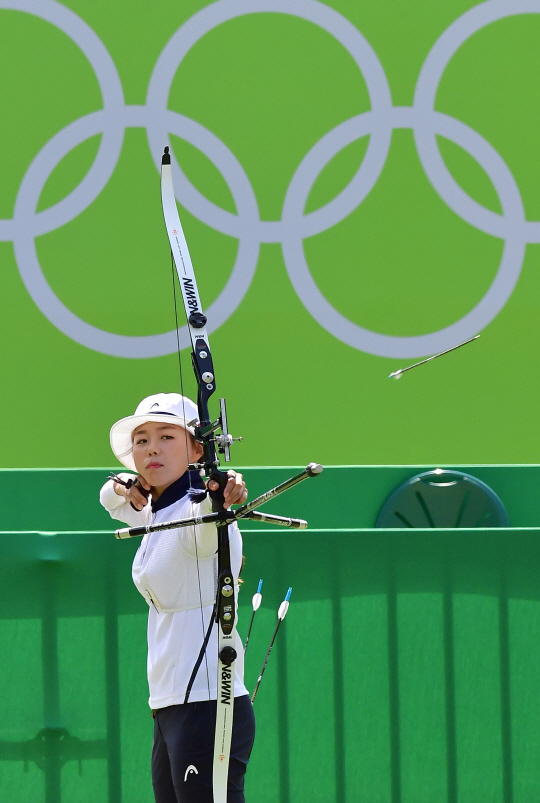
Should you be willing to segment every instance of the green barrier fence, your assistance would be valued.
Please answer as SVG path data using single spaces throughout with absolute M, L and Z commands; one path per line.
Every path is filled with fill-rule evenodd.
M 483 802 L 534 803 L 540 799 L 540 646 L 540 529 L 536 529 L 538 466 L 463 467 L 496 489 L 509 511 L 513 528 L 491 530 L 375 530 L 370 528 L 386 496 L 405 479 L 426 467 L 335 467 L 273 503 L 274 510 L 310 518 L 312 526 L 307 532 L 245 528 L 245 583 L 240 595 L 240 633 L 246 635 L 252 593 L 263 576 L 263 604 L 256 618 L 246 662 L 246 683 L 253 688 L 273 631 L 277 608 L 289 584 L 293 586 L 291 606 L 256 700 L 257 739 L 247 778 L 247 800 L 262 803 L 338 802 L 383 803 Z M 152 723 L 148 710 L 145 671 L 146 605 L 131 583 L 130 565 L 137 543 L 115 541 L 110 520 L 95 504 L 95 494 L 106 472 L 95 470 L 3 472 L 3 485 L 13 503 L 5 514 L 6 529 L 0 536 L 2 579 L 0 586 L 0 688 L 0 799 L 16 803 L 122 803 L 151 803 L 149 763 Z M 248 474 L 253 494 L 292 473 L 291 469 L 256 469 Z

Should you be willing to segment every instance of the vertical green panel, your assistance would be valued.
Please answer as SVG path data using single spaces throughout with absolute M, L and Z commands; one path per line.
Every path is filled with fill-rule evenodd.
M 386 595 L 347 597 L 343 598 L 343 627 L 342 631 L 344 678 L 343 692 L 345 703 L 344 725 L 346 796 L 347 803 L 382 803 L 391 799 L 391 779 L 389 687 L 388 662 L 387 600 Z
M 58 619 L 59 671 L 61 721 L 70 733 L 84 739 L 104 739 L 106 724 L 105 664 L 107 656 L 104 647 L 104 624 L 103 617 L 89 617 L 63 618 Z
M 442 594 L 399 594 L 397 611 L 398 631 L 399 697 L 401 765 L 401 790 L 403 803 L 431 803 L 434 799 L 443 803 L 447 800 L 447 753 L 445 711 L 445 683 L 443 634 L 444 630 Z
M 511 702 L 512 728 L 514 803 L 529 803 L 529 801 L 540 799 L 540 763 L 538 759 L 540 752 L 540 696 L 538 692 L 540 688 L 540 607 L 538 600 L 514 599 L 509 603 L 510 610 Z
M 0 733 L 3 740 L 17 741 L 33 738 L 43 726 L 43 674 L 41 648 L 41 619 L 0 619 L 0 640 L 2 660 L 0 662 L 0 686 L 4 690 L 0 698 Z
M 0 698 L 0 776 L 0 800 L 15 803 L 32 800 L 36 803 L 45 803 L 44 771 L 39 765 L 40 745 L 34 741 L 43 727 L 43 678 L 41 644 L 41 619 L 1 619 L 0 624 L 0 687 L 2 691 Z
M 20 803 L 30 800 L 40 803 L 45 803 L 45 788 L 43 771 L 36 764 L 30 763 L 26 769 L 21 761 L 3 761 L 0 770 L 0 799 Z
M 340 638 L 339 634 L 333 634 L 331 599 L 320 599 L 295 603 L 295 632 L 287 631 L 288 683 L 291 690 L 289 699 L 290 803 L 301 803 L 307 799 L 315 803 L 326 803 L 334 799 L 335 779 L 334 775 L 335 751 L 333 740 L 334 704 L 331 663 L 334 638 Z
M 59 618 L 58 624 L 59 685 L 60 689 L 60 724 L 67 732 L 65 739 L 71 746 L 73 758 L 62 768 L 62 797 L 72 803 L 86 803 L 87 790 L 92 787 L 97 797 L 107 798 L 107 774 L 108 752 L 106 722 L 107 699 L 106 694 L 105 662 L 107 658 L 104 641 L 104 622 L 102 617 L 79 617 L 75 618 Z
M 460 803 L 476 803 L 481 800 L 497 803 L 511 803 L 504 800 L 502 761 L 500 651 L 499 628 L 499 602 L 496 597 L 456 594 L 454 598 L 456 706 L 458 787 Z
M 246 778 L 246 788 L 250 794 L 257 789 L 257 799 L 262 803 L 275 803 L 278 799 L 284 770 L 280 761 L 280 742 L 279 711 L 284 705 L 283 689 L 279 683 L 278 670 L 278 658 L 281 647 L 281 640 L 289 623 L 287 619 L 273 650 L 258 693 L 254 703 L 256 726 L 256 744 L 251 757 Z M 269 597 L 272 591 L 267 581 L 267 588 L 263 587 L 263 605 L 257 613 L 245 658 L 245 683 L 249 693 L 253 693 L 277 620 L 276 611 L 264 606 L 264 599 Z M 245 637 L 251 614 L 251 605 L 246 605 L 256 590 L 256 582 L 249 582 L 249 578 L 255 575 L 248 575 L 241 591 L 241 601 L 245 604 L 239 610 L 239 632 Z
M 146 629 L 147 615 L 144 611 L 138 614 L 126 614 L 119 616 L 118 626 L 119 638 L 119 657 L 121 729 L 122 783 L 123 801 L 127 803 L 145 803 L 152 799 L 150 768 L 150 761 L 153 727 L 153 722 L 148 704 L 148 688 L 146 676 Z
M 97 800 L 108 801 L 107 782 L 107 762 L 105 758 L 97 760 L 83 761 L 80 768 L 75 760 L 66 764 L 62 772 L 62 799 L 71 803 L 87 803 L 89 789 Z

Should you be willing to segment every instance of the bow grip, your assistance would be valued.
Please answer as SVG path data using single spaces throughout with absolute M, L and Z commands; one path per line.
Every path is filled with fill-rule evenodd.
M 224 510 L 224 490 L 227 484 L 229 477 L 227 473 L 216 469 L 210 474 L 209 481 L 214 481 L 219 484 L 219 488 L 214 491 L 209 490 L 209 494 L 212 501 L 212 512 L 218 512 Z

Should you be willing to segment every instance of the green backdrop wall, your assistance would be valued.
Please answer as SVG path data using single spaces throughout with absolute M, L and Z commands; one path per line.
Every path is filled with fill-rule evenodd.
M 7 467 L 99 465 L 109 463 L 108 428 L 150 392 L 178 390 L 168 246 L 161 218 L 157 162 L 169 138 L 181 170 L 174 173 L 181 214 L 211 326 L 219 392 L 227 397 L 232 430 L 245 437 L 235 459 L 244 465 L 302 463 L 535 462 L 540 446 L 536 424 L 537 350 L 540 304 L 539 62 L 540 6 L 536 0 L 440 3 L 349 0 L 235 0 L 144 3 L 71 0 L 1 0 L 0 5 L 0 247 L 3 311 L 0 327 L 3 386 L 0 414 L 15 437 L 3 461 Z M 394 383 L 385 378 L 391 371 L 480 332 L 481 340 Z

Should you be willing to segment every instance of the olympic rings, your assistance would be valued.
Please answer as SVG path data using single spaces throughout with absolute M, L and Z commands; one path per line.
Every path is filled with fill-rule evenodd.
M 93 203 L 112 175 L 121 152 L 126 127 L 144 126 L 156 164 L 170 133 L 194 145 L 211 160 L 227 182 L 237 210 L 235 215 L 213 204 L 194 187 L 173 159 L 173 170 L 179 199 L 190 213 L 210 227 L 239 239 L 237 257 L 228 282 L 208 310 L 211 332 L 223 324 L 241 303 L 255 272 L 261 243 L 280 242 L 292 286 L 309 313 L 331 334 L 352 347 L 376 355 L 395 358 L 417 358 L 440 351 L 470 337 L 489 324 L 506 304 L 519 278 L 526 244 L 540 242 L 540 222 L 526 220 L 519 188 L 505 161 L 483 137 L 461 121 L 434 110 L 436 93 L 446 67 L 458 48 L 474 33 L 494 21 L 518 14 L 540 12 L 540 0 L 487 0 L 456 19 L 436 41 L 420 70 L 412 107 L 393 107 L 385 71 L 370 43 L 345 17 L 317 0 L 218 0 L 195 14 L 176 31 L 162 51 L 151 74 L 145 106 L 125 105 L 120 79 L 113 60 L 98 36 L 79 16 L 55 0 L 0 0 L 0 8 L 28 12 L 58 27 L 81 49 L 94 71 L 102 93 L 103 109 L 85 116 L 63 128 L 36 155 L 23 178 L 16 199 L 13 219 L 0 220 L 0 240 L 13 241 L 18 268 L 29 294 L 48 320 L 71 339 L 93 350 L 116 357 L 145 358 L 165 355 L 176 351 L 175 332 L 149 336 L 124 336 L 100 330 L 77 317 L 55 296 L 40 267 L 34 238 L 67 224 Z M 322 27 L 348 51 L 366 82 L 372 110 L 340 123 L 313 146 L 296 169 L 286 193 L 280 221 L 261 221 L 254 190 L 238 159 L 214 134 L 193 120 L 166 109 L 172 81 L 184 57 L 205 34 L 228 20 L 260 12 L 285 13 Z M 505 240 L 501 263 L 493 283 L 479 303 L 461 319 L 437 332 L 413 337 L 390 336 L 370 331 L 346 319 L 324 298 L 309 272 L 302 241 L 337 224 L 361 204 L 378 180 L 386 161 L 393 129 L 412 129 L 420 161 L 432 186 L 452 211 L 477 229 Z M 454 142 L 476 159 L 489 177 L 499 197 L 502 215 L 488 210 L 463 192 L 448 170 L 437 147 L 437 133 Z M 46 210 L 36 212 L 39 197 L 50 173 L 73 148 L 95 134 L 103 134 L 98 153 L 87 175 L 66 198 Z M 321 170 L 347 145 L 369 134 L 370 140 L 363 162 L 347 186 L 328 204 L 306 215 L 305 208 L 309 193 Z M 185 326 L 181 331 L 181 347 L 187 347 L 189 340 Z

